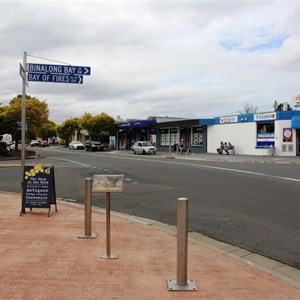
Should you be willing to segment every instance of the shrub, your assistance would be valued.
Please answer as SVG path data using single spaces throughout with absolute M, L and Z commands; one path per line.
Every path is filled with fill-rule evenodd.
M 10 152 L 7 148 L 7 146 L 5 142 L 0 142 L 0 155 L 2 155 L 9 156 L 10 154 Z

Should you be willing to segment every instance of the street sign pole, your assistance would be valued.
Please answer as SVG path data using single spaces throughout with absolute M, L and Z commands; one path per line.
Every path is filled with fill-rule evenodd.
M 26 72 L 25 75 L 22 79 L 22 101 L 21 120 L 21 127 L 22 125 L 21 134 L 21 142 L 22 146 L 21 153 L 21 182 L 22 196 L 24 191 L 23 192 L 24 185 L 23 187 L 24 180 L 23 175 L 24 177 L 25 161 L 25 143 L 26 123 L 25 119 L 26 113 Z M 23 67 L 26 68 L 27 54 L 27 52 L 23 52 Z M 25 210 L 22 206 L 22 211 Z

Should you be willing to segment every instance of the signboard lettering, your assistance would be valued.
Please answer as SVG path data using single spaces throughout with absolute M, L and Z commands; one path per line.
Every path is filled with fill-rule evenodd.
M 34 165 L 36 166 L 25 166 L 24 170 L 22 202 L 22 212 L 27 208 L 49 208 L 49 213 L 51 204 L 56 204 L 56 198 L 54 176 L 54 167 L 48 166 Z
M 57 65 L 41 64 L 35 64 L 29 63 L 31 64 L 27 64 L 27 71 L 30 73 L 55 74 L 76 75 L 91 75 L 91 69 L 90 67 L 80 66 Z
M 77 75 L 62 75 L 56 74 L 28 73 L 28 81 L 50 82 L 59 83 L 67 83 L 82 84 L 83 82 L 83 76 Z
M 254 114 L 254 121 L 258 121 L 271 120 L 275 120 L 276 118 L 276 113 L 272 112 L 274 113 L 268 113 Z
M 220 123 L 234 123 L 238 122 L 238 116 L 229 116 L 227 117 L 221 117 L 220 119 Z

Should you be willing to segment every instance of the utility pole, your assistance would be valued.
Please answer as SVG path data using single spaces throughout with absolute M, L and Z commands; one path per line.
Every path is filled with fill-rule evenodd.
M 23 67 L 25 71 L 25 73 L 22 82 L 22 101 L 21 120 L 21 142 L 22 146 L 21 153 L 21 181 L 22 195 L 23 193 L 23 185 L 24 177 L 23 179 L 24 174 L 25 164 L 25 146 L 26 126 L 26 74 L 27 52 L 23 52 Z

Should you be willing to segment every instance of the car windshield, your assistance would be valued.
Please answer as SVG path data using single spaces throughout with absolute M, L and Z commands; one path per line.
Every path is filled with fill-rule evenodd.
M 147 146 L 152 146 L 152 144 L 148 141 L 146 142 L 142 142 L 142 146 L 146 147 Z

